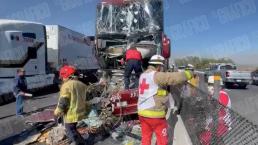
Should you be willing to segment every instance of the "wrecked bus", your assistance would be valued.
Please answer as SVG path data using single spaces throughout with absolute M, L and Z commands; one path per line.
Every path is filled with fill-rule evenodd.
M 156 54 L 162 54 L 167 60 L 170 56 L 170 41 L 164 33 L 163 1 L 164 0 L 103 0 L 97 5 L 96 28 L 96 51 L 102 68 L 109 76 L 111 83 L 115 87 L 120 89 L 120 91 L 114 92 L 111 98 L 112 105 L 114 109 L 113 113 L 116 115 L 128 115 L 136 113 L 137 109 L 138 91 L 137 89 L 123 90 L 124 86 L 123 81 L 124 66 L 119 62 L 124 56 L 126 50 L 131 47 L 136 47 L 141 53 L 143 57 L 143 68 L 147 68 L 150 57 Z

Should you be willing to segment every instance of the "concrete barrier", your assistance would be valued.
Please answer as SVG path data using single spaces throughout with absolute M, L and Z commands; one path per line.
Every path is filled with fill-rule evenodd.
M 173 145 L 192 145 L 192 144 L 191 140 L 189 136 L 182 120 L 181 116 L 178 116 L 178 122 L 176 123 L 175 130 L 174 140 Z

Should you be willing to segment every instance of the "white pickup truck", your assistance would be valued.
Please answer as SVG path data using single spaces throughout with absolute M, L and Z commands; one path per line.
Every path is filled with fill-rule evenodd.
M 220 73 L 222 78 L 223 83 L 227 89 L 228 88 L 234 86 L 236 87 L 245 88 L 251 83 L 251 73 L 247 71 L 237 71 L 237 69 L 236 65 L 228 63 L 226 64 L 222 63 L 224 64 L 217 64 L 211 65 L 210 71 L 209 75 L 211 75 L 215 73 Z

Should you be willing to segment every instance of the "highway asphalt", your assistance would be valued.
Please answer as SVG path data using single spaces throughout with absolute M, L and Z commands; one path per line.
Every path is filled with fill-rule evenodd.
M 232 89 L 228 89 L 226 90 L 228 93 L 230 97 L 232 105 L 232 109 L 238 113 L 242 116 L 246 118 L 250 121 L 257 125 L 258 125 L 258 86 L 250 85 L 246 88 L 248 89 L 236 89 L 238 88 Z
M 258 86 L 252 85 L 248 85 L 246 89 L 234 88 L 226 89 L 230 97 L 232 106 L 232 109 L 239 114 L 255 124 L 258 125 Z M 205 83 L 204 79 L 204 75 L 199 73 L 200 80 L 200 84 L 199 88 L 202 90 L 205 90 L 205 93 L 207 90 L 207 83 Z

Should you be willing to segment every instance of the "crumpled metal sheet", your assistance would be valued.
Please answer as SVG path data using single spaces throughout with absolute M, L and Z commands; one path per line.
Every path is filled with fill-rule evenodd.
M 142 136 L 141 129 L 141 128 L 140 124 L 136 124 L 138 125 L 134 125 L 132 128 L 131 132 L 128 133 L 130 134 L 126 134 L 126 135 L 123 139 L 122 143 L 120 144 L 125 145 L 140 145 L 141 143 L 141 139 L 138 138 Z M 156 136 L 154 133 L 152 137 L 151 145 L 155 145 L 157 140 Z
M 138 120 L 137 121 L 135 120 L 136 121 L 131 120 L 133 121 L 122 122 L 121 125 L 114 130 L 111 135 L 112 138 L 117 141 L 120 141 L 122 145 L 137 145 L 141 144 L 141 135 L 142 137 L 141 131 L 141 127 Z M 152 142 L 155 143 L 156 138 L 153 135 Z
M 41 123 L 55 121 L 54 116 L 54 110 L 46 109 L 48 110 L 43 110 L 45 111 L 35 113 L 27 117 L 26 116 L 26 121 L 24 122 L 29 123 Z
M 33 135 L 29 137 L 23 141 L 19 143 L 13 145 L 28 145 L 37 141 L 37 139 L 42 135 L 39 133 L 34 135 Z
M 109 47 L 106 51 L 106 53 L 108 54 L 108 58 L 109 56 L 110 58 L 122 56 L 124 54 L 125 50 L 124 46 L 120 45 L 116 46 Z
M 162 31 L 163 29 L 163 5 L 162 0 L 139 0 L 135 1 L 125 2 L 122 4 L 117 5 L 108 2 L 104 2 L 97 6 L 97 32 L 98 34 L 107 33 L 116 33 L 129 35 L 132 34 L 139 32 L 153 32 Z

